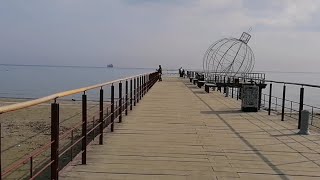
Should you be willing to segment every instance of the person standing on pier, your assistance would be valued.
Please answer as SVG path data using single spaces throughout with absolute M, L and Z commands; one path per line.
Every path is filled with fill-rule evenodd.
M 161 78 L 162 73 L 162 69 L 161 65 L 159 65 L 159 69 L 157 69 L 157 70 L 159 74 L 159 81 L 162 81 L 162 76 Z

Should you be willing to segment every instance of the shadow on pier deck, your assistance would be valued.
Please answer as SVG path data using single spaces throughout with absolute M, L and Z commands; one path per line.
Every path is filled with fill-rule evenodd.
M 128 116 L 123 118 L 123 124 L 116 124 L 114 133 L 109 133 L 104 140 L 104 145 L 91 145 L 88 151 L 87 165 L 81 165 L 75 161 L 73 165 L 70 165 L 60 173 L 61 179 L 247 179 L 320 179 L 320 135 L 303 136 L 296 135 L 296 126 L 287 122 L 281 122 L 279 116 L 275 115 L 268 116 L 266 111 L 255 113 L 244 113 L 239 111 L 241 103 L 216 92 L 205 94 L 203 89 L 198 89 L 186 80 L 175 78 L 165 78 L 162 82 L 157 83 L 154 87 Z

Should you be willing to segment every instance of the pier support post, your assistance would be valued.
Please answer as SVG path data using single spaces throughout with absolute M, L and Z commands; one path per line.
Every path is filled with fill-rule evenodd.
M 281 121 L 284 121 L 284 115 L 285 105 L 286 91 L 286 86 L 284 83 L 283 89 L 282 104 L 282 108 Z
M 301 87 L 300 90 L 300 96 L 299 111 L 299 120 L 298 129 L 300 129 L 301 121 L 301 114 L 303 109 L 304 97 L 304 87 Z
M 83 137 L 82 142 L 82 164 L 86 164 L 86 159 L 87 147 L 86 149 L 87 145 L 87 96 L 88 95 L 84 94 L 82 96 L 82 139 Z
M 305 110 L 302 110 L 301 113 L 300 131 L 297 133 L 303 135 L 307 135 L 311 134 L 309 132 L 309 123 L 310 115 L 309 111 Z
M 269 102 L 268 111 L 268 115 L 272 114 L 271 113 L 271 105 L 272 91 L 272 83 L 270 83 L 270 87 L 269 96 L 269 100 L 268 104 Z
M 114 106 L 114 86 L 112 83 L 111 88 L 111 132 L 115 131 L 114 130 L 114 119 L 115 115 Z
M 128 115 L 128 80 L 126 80 L 126 85 L 125 94 L 126 92 L 125 99 L 125 115 Z
M 101 86 L 100 93 L 100 98 L 99 111 L 100 109 L 99 114 L 99 123 L 100 121 L 99 130 L 100 131 L 99 144 L 102 145 L 103 143 L 103 127 L 104 123 L 103 114 L 103 95 L 104 93 L 102 88 Z
M 58 173 L 59 151 L 59 104 L 58 104 L 55 102 L 51 104 L 51 142 L 53 142 L 51 146 L 51 161 L 53 161 L 51 165 L 51 180 L 58 180 Z
M 122 95 L 122 83 L 120 80 L 119 85 L 119 106 L 118 111 L 119 119 L 119 123 L 123 122 L 122 121 L 122 98 L 123 100 Z
M 132 108 L 133 98 L 132 100 L 133 96 L 132 98 L 133 84 L 132 79 L 130 79 L 130 110 L 132 110 Z

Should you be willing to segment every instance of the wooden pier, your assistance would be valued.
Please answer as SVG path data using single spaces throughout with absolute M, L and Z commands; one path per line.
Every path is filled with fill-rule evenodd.
M 98 139 L 88 147 L 87 165 L 82 165 L 77 160 L 60 172 L 60 179 L 163 179 L 167 180 L 174 179 L 193 179 L 197 180 L 216 179 L 280 179 L 284 180 L 291 179 L 320 179 L 320 136 L 315 132 L 308 136 L 297 135 L 296 124 L 280 120 L 280 116 L 273 114 L 269 115 L 265 110 L 257 113 L 245 113 L 240 111 L 240 101 L 227 97 L 217 91 L 208 93 L 190 83 L 188 79 L 174 78 L 163 78 L 162 82 L 156 83 L 129 115 L 124 117 L 121 124 L 117 123 L 113 132 L 105 132 L 103 145 L 98 145 Z

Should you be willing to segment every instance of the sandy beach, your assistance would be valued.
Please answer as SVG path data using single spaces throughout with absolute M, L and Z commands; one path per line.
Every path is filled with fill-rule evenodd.
M 5 169 L 19 160 L 46 144 L 50 142 L 51 135 L 50 134 L 50 125 L 51 121 L 50 118 L 51 114 L 50 109 L 51 108 L 50 103 L 45 103 L 36 106 L 7 113 L 0 115 L 0 119 L 2 131 L 1 138 L 2 167 Z M 57 102 L 60 104 L 60 135 L 81 123 L 81 101 L 61 100 Z M 93 122 L 93 118 L 98 119 L 99 103 L 97 102 L 88 101 L 88 127 L 92 127 Z M 45 159 L 50 157 L 50 147 L 49 149 L 37 157 L 33 159 L 33 166 L 35 167 L 41 164 Z M 9 177 L 13 179 L 29 173 L 30 162 L 27 162 L 20 170 L 14 173 Z M 2 98 L 0 101 L 0 106 L 12 104 L 27 100 L 23 99 L 18 99 Z M 60 140 L 59 146 L 63 147 L 67 145 L 71 142 L 71 134 L 68 134 L 65 140 Z M 80 129 L 74 131 L 73 137 L 80 135 L 81 131 L 81 126 Z M 106 102 L 104 106 L 106 107 L 109 103 Z

